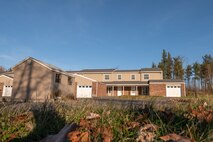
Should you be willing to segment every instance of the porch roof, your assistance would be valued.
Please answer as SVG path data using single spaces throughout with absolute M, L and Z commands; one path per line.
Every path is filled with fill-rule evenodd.
M 148 81 L 114 81 L 110 82 L 102 82 L 108 86 L 114 86 L 112 85 L 117 86 L 138 86 L 136 85 L 141 86 L 148 85 Z

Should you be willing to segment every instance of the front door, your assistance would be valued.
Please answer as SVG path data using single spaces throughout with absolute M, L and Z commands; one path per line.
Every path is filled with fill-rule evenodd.
M 4 84 L 2 83 L 0 83 L 0 97 L 2 97 L 3 89 Z
M 112 96 L 112 87 L 107 87 L 107 92 L 108 96 Z
M 122 87 L 118 87 L 117 90 L 117 94 L 118 96 L 122 96 Z
M 131 88 L 131 95 L 134 96 L 136 95 L 136 88 L 137 87 L 133 86 Z

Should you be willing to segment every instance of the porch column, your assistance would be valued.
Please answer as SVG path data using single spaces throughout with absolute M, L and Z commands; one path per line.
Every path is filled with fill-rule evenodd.
M 123 94 L 121 95 L 124 95 L 124 85 L 123 88 Z
M 138 86 L 136 86 L 136 95 L 138 95 Z
M 112 86 L 112 96 L 114 96 L 114 86 Z

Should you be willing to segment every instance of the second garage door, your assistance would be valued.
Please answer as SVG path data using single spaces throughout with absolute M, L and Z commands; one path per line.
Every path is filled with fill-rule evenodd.
M 166 96 L 169 97 L 181 97 L 181 86 L 177 85 L 167 85 L 166 90 Z
M 92 86 L 77 86 L 77 98 L 92 98 Z

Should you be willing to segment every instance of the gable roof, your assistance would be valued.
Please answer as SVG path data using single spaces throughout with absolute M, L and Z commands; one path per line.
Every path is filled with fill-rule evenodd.
M 156 72 L 161 71 L 163 71 L 159 68 L 143 68 L 139 69 L 132 69 L 126 70 L 112 69 L 85 69 L 77 71 L 68 71 L 66 72 L 73 73 L 86 73 L 84 72 L 88 73 L 103 72 L 138 72 L 143 71 L 141 72 L 145 71 L 143 72 L 148 71 L 152 71 L 150 72 L 154 71 L 152 72 L 158 71 Z
M 140 71 L 163 71 L 159 68 L 141 68 Z
M 18 66 L 24 62 L 28 60 L 32 60 L 46 68 L 52 71 L 54 71 L 60 73 L 61 73 L 68 76 L 73 76 L 71 75 L 59 68 L 55 66 L 44 62 L 39 60 L 32 57 L 29 57 L 25 59 L 19 63 L 15 65 L 12 69 L 13 69 Z
M 5 77 L 13 80 L 14 76 L 15 75 L 11 72 L 3 72 L 5 73 L 0 73 L 0 76 L 4 76 Z
M 141 70 L 137 69 L 134 69 L 130 70 L 115 70 L 115 72 L 139 72 Z
M 139 85 L 148 85 L 148 81 L 113 81 L 109 82 L 101 82 L 104 83 L 107 85 L 126 85 L 130 86 Z
M 74 71 L 67 71 L 71 73 L 74 72 L 92 72 L 90 73 L 95 72 L 112 72 L 116 70 L 117 69 L 82 69 L 84 70 Z
M 163 79 L 161 80 L 149 80 L 149 82 L 156 82 L 154 83 L 159 82 L 184 82 L 184 80 L 178 79 Z

